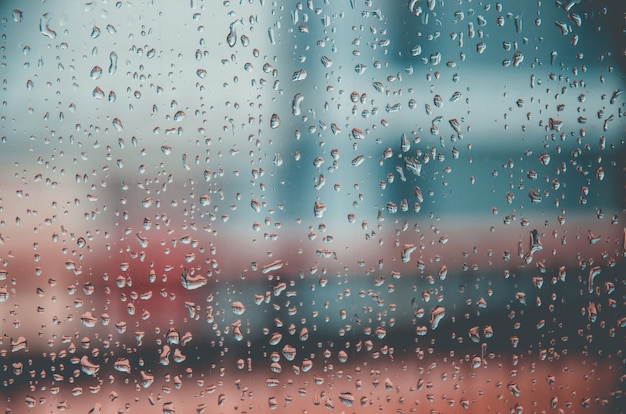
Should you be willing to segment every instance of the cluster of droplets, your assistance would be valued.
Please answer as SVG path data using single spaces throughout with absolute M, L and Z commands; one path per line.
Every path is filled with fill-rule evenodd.
M 32 409 L 42 405 L 65 411 L 76 401 L 96 413 L 130 395 L 123 408 L 159 406 L 166 414 L 186 405 L 178 393 L 191 392 L 195 411 L 227 410 L 358 407 L 402 412 L 426 408 L 524 411 L 523 400 L 561 410 L 609 406 L 620 393 L 593 385 L 572 392 L 562 385 L 575 376 L 613 378 L 622 366 L 620 339 L 626 326 L 622 301 L 626 230 L 618 226 L 624 209 L 610 196 L 623 172 L 621 131 L 624 103 L 610 51 L 600 51 L 601 70 L 582 53 L 583 28 L 597 24 L 593 12 L 574 0 L 556 2 L 556 12 L 537 1 L 532 17 L 503 4 L 409 0 L 401 11 L 381 2 L 353 0 L 339 9 L 328 1 L 222 3 L 223 15 L 217 20 L 204 2 L 192 0 L 190 9 L 170 11 L 186 23 L 168 39 L 156 34 L 165 14 L 148 7 L 137 29 L 115 23 L 123 11 L 137 6 L 120 1 L 100 11 L 91 3 L 84 6 L 91 23 L 69 27 L 55 12 L 41 11 L 34 20 L 39 41 L 18 41 L 24 76 L 4 74 L 3 90 L 27 95 L 15 115 L 23 127 L 2 116 L 2 145 L 25 156 L 13 163 L 6 185 L 17 190 L 0 198 L 0 298 L 6 329 L 0 344 L 4 374 L 0 387 Z M 8 53 L 11 36 L 31 21 L 30 11 L 13 10 L 3 20 L 2 54 Z M 475 393 L 463 389 L 470 378 L 484 379 L 482 368 L 491 376 Z M 490 81 L 463 68 L 492 68 L 495 81 Z M 591 367 L 568 368 L 573 353 Z M 409 34 L 396 33 L 395 21 L 412 28 Z M 31 133 L 29 123 L 35 119 L 46 127 Z M 552 26 L 542 22 L 545 14 L 559 16 Z M 544 37 L 558 38 L 547 52 Z M 27 250 L 35 265 L 20 262 Z M 591 217 L 586 228 L 570 224 Z M 13 90 L 13 77 L 26 80 Z M 84 31 L 86 41 L 71 38 Z M 2 105 L 14 111 L 10 97 Z M 193 38 L 191 47 L 179 38 Z

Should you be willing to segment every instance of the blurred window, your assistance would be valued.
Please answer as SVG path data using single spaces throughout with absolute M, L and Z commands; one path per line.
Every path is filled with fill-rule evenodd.
M 0 311 L 2 316 L 0 405 L 7 411 L 162 412 L 340 412 L 554 411 L 618 412 L 623 405 L 626 159 L 624 2 L 590 0 L 499 2 L 425 0 L 275 1 L 66 1 L 54 2 L 3 1 L 0 7 L 2 102 L 0 130 Z

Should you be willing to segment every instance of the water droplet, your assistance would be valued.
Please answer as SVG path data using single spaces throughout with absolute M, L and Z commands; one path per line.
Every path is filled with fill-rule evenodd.
M 280 343 L 282 339 L 282 334 L 278 332 L 276 332 L 272 334 L 269 341 L 270 345 L 274 346 Z
M 307 75 L 307 74 L 306 70 L 302 69 L 295 70 L 291 78 L 293 82 L 303 81 L 302 80 L 306 79 Z
M 101 34 L 101 29 L 97 26 L 93 25 L 92 30 L 90 36 L 93 40 L 94 39 L 98 38 Z
M 357 167 L 362 164 L 365 160 L 365 157 L 362 155 L 358 155 L 352 159 L 351 164 L 356 167 Z
M 234 29 L 231 24 L 231 28 L 226 38 L 227 43 L 231 48 L 235 46 L 237 41 L 237 34 L 235 29 Z
M 112 75 L 116 73 L 117 69 L 118 60 L 118 56 L 116 52 L 112 51 L 109 55 L 109 64 L 108 73 Z
M 508 391 L 509 390 L 513 396 L 518 397 L 521 395 L 521 392 L 518 384 L 514 382 L 511 382 L 507 384 Z
M 98 373 L 100 369 L 100 365 L 94 363 L 89 360 L 88 356 L 84 355 L 80 360 L 81 369 L 85 374 L 90 376 L 94 376 Z
M 26 338 L 22 336 L 20 336 L 16 339 L 11 341 L 11 352 L 17 352 L 28 349 L 28 342 Z
M 430 63 L 434 66 L 439 65 L 441 61 L 441 53 L 439 52 L 434 52 L 433 54 L 432 52 L 429 58 Z
M 361 75 L 362 74 L 367 70 L 367 66 L 363 64 L 357 64 L 356 66 L 355 64 L 354 70 L 357 74 Z
M 413 14 L 418 17 L 422 14 L 422 10 L 419 1 L 421 0 L 410 0 L 408 4 L 409 11 Z
M 304 96 L 300 93 L 296 93 L 293 98 L 292 103 L 292 114 L 295 116 L 300 116 L 302 112 L 301 107 L 301 105 L 304 99 Z M 331 128 L 332 130 L 332 126 L 331 124 Z
M 280 125 L 280 119 L 278 115 L 278 114 L 273 113 L 270 120 L 270 127 L 273 129 L 277 129 Z
M 326 204 L 316 201 L 314 204 L 314 216 L 318 218 L 322 218 L 327 208 Z
M 445 308 L 441 306 L 437 305 L 431 311 L 431 329 L 436 330 L 439 325 L 440 321 L 445 317 Z
M 285 358 L 285 359 L 289 361 L 293 361 L 296 357 L 297 351 L 293 346 L 287 344 L 287 345 L 284 346 L 282 350 L 282 354 Z
M 123 130 L 123 126 L 121 120 L 118 118 L 114 118 L 112 122 L 112 124 L 118 132 L 121 132 Z
M 57 35 L 56 31 L 52 30 L 49 26 L 51 18 L 48 13 L 44 13 L 40 18 L 40 22 L 39 27 L 40 33 L 45 36 L 52 40 L 52 39 L 56 39 Z
M 101 67 L 96 65 L 91 69 L 90 74 L 91 79 L 96 80 L 100 78 L 102 74 L 102 69 Z
M 278 167 L 280 167 L 283 163 L 283 157 L 281 153 L 275 153 L 273 158 L 272 163 Z
M 277 260 L 275 261 L 270 263 L 266 265 L 262 268 L 262 274 L 267 274 L 276 270 L 280 269 L 284 266 L 284 262 L 281 260 Z
M 80 319 L 82 324 L 86 327 L 88 328 L 92 328 L 96 326 L 98 321 L 96 317 L 95 318 L 91 312 L 87 312 L 82 315 Z
M 250 203 L 251 208 L 256 212 L 259 213 L 261 210 L 262 205 L 261 204 L 258 199 L 254 198 L 253 198 Z
M 184 111 L 180 110 L 175 113 L 173 118 L 175 122 L 180 122 L 185 119 L 186 114 L 185 113 Z
M 186 270 L 188 269 L 183 269 L 181 276 L 182 281 L 182 285 L 185 289 L 190 290 L 194 290 L 200 288 L 204 286 L 208 283 L 208 279 L 204 276 L 199 274 L 195 275 L 191 274 Z
M 131 368 L 130 361 L 126 358 L 120 358 L 115 361 L 114 365 L 114 369 L 117 371 L 126 373 L 130 373 L 131 372 Z
M 23 17 L 23 13 L 21 10 L 17 9 L 13 9 L 12 14 L 12 18 L 14 22 L 18 23 L 22 21 Z
M 97 99 L 104 99 L 105 93 L 101 88 L 96 86 L 93 90 L 92 92 L 92 96 Z

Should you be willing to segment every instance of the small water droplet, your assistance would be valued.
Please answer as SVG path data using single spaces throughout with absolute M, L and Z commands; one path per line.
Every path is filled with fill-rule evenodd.
M 101 29 L 97 26 L 94 25 L 91 32 L 90 36 L 93 40 L 94 39 L 98 38 L 101 34 Z
M 321 62 L 325 68 L 329 68 L 332 66 L 333 62 L 329 57 L 324 55 L 324 56 L 321 57 Z
M 49 25 L 51 18 L 48 14 L 49 13 L 44 13 L 40 18 L 40 22 L 39 27 L 40 33 L 50 39 L 55 39 L 57 35 L 57 33 L 49 27 Z
M 280 119 L 278 115 L 279 114 L 273 113 L 270 120 L 270 127 L 273 129 L 277 129 L 280 125 Z
M 123 125 L 120 119 L 118 118 L 114 118 L 112 122 L 112 124 L 118 132 L 121 132 L 123 129 Z
M 304 99 L 304 96 L 300 93 L 296 93 L 293 98 L 292 103 L 292 113 L 294 116 L 298 116 L 302 113 L 301 109 L 301 105 Z M 332 130 L 332 126 L 331 124 L 331 128 Z
M 101 67 L 96 65 L 91 69 L 90 74 L 91 79 L 96 80 L 100 78 L 102 74 L 102 69 Z
M 292 76 L 292 81 L 295 82 L 301 81 L 307 78 L 307 74 L 306 70 L 302 69 L 299 69 L 295 71 L 294 72 Z
M 12 14 L 13 21 L 17 23 L 21 22 L 23 18 L 23 13 L 21 10 L 17 9 L 13 9 Z
M 118 60 L 118 56 L 116 52 L 112 51 L 109 55 L 109 65 L 108 72 L 109 74 L 113 74 L 116 72 L 117 68 Z

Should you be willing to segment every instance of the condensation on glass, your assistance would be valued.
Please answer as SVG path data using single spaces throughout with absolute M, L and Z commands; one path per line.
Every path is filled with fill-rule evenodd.
M 0 404 L 6 412 L 329 412 L 622 412 L 624 404 L 626 132 L 624 3 L 616 1 L 560 0 L 553 1 L 381 0 L 69 1 L 3 1 L 0 7 L 1 140 L 0 145 Z

